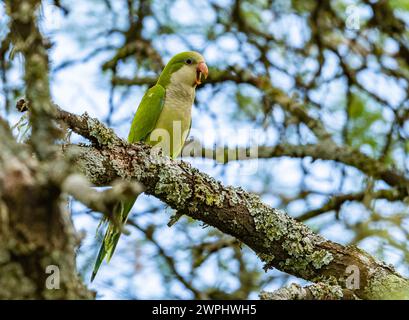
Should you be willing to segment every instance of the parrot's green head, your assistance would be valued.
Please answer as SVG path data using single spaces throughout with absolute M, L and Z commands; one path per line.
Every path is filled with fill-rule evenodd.
M 185 85 L 190 86 L 194 88 L 202 82 L 202 77 L 207 78 L 208 74 L 208 68 L 202 55 L 196 52 L 192 51 L 184 52 L 175 55 L 171 59 L 167 64 L 161 74 L 158 80 L 158 84 L 159 84 L 166 88 L 168 84 L 172 83 Z

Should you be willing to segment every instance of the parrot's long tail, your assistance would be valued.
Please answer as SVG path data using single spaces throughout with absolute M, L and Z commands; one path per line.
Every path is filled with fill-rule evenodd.
M 137 198 L 136 198 L 125 201 L 118 203 L 117 209 L 114 211 L 114 215 L 119 218 L 117 223 L 112 222 L 114 221 L 109 221 L 109 223 L 98 254 L 92 274 L 91 278 L 91 282 L 93 281 L 105 257 L 108 263 L 112 257 L 122 232 L 122 228 L 125 224 L 127 220 L 129 213 Z

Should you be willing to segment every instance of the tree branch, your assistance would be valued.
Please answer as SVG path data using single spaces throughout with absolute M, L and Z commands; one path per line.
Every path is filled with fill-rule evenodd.
M 51 100 L 49 85 L 49 61 L 47 51 L 51 46 L 48 40 L 43 38 L 37 25 L 36 16 L 38 7 L 42 4 L 40 0 L 33 0 L 31 1 L 6 1 L 6 9 L 9 16 L 11 17 L 9 26 L 12 42 L 14 46 L 14 50 L 23 54 L 24 58 L 24 68 L 25 72 L 24 77 L 26 88 L 26 97 L 31 104 L 29 112 L 30 121 L 32 128 L 32 133 L 30 138 L 30 142 L 39 159 L 49 158 L 53 156 L 54 146 L 53 142 L 58 136 L 56 128 L 53 122 L 44 120 L 51 117 L 54 113 L 54 109 Z
M 98 143 L 94 146 L 68 145 L 63 151 L 71 157 L 75 154 L 76 164 L 79 170 L 83 173 L 96 185 L 106 185 L 119 177 L 139 181 L 145 186 L 145 192 L 156 197 L 181 213 L 201 221 L 235 237 L 252 248 L 265 263 L 265 269 L 273 267 L 310 281 L 336 281 L 341 287 L 346 288 L 346 269 L 350 266 L 356 266 L 359 271 L 360 286 L 353 292 L 361 299 L 409 298 L 409 281 L 398 274 L 390 267 L 376 260 L 367 253 L 355 247 L 348 247 L 329 241 L 314 233 L 307 227 L 290 217 L 282 210 L 272 208 L 262 203 L 258 196 L 246 192 L 239 188 L 227 187 L 182 161 L 175 161 L 159 155 L 150 147 L 142 143 L 130 145 L 114 136 L 111 131 L 98 121 L 87 116 L 77 116 L 70 114 L 68 126 L 74 131 L 88 137 Z
M 62 184 L 62 190 L 69 194 L 89 208 L 95 211 L 103 213 L 108 218 L 115 222 L 115 217 L 112 217 L 112 212 L 114 212 L 114 206 L 117 205 L 118 201 L 124 200 L 131 197 L 136 197 L 143 192 L 142 186 L 138 183 L 126 181 L 118 181 L 114 182 L 113 187 L 105 191 L 99 192 L 92 188 L 90 183 L 84 176 L 77 174 L 69 175 Z
M 260 293 L 260 299 L 265 300 L 353 300 L 357 299 L 354 295 L 350 290 L 341 288 L 339 285 L 331 285 L 324 283 L 318 283 L 304 287 L 297 284 L 292 284 L 287 287 L 281 288 L 273 292 L 266 292 L 264 291 Z
M 93 298 L 94 294 L 86 288 L 76 272 L 75 259 L 75 249 L 78 241 L 71 222 L 65 209 L 61 204 L 60 182 L 70 170 L 64 158 L 54 159 L 58 148 L 54 143 L 60 131 L 52 120 L 54 110 L 51 103 L 48 76 L 48 47 L 39 30 L 37 23 L 37 11 L 42 1 L 7 0 L 6 10 L 10 18 L 9 22 L 11 39 L 15 50 L 22 52 L 24 59 L 24 75 L 27 97 L 30 101 L 29 116 L 33 131 L 28 144 L 20 144 L 15 141 L 7 124 L 0 120 L 0 275 L 0 299 L 82 299 Z M 49 275 L 53 280 L 51 285 Z
M 231 149 L 223 147 L 212 149 L 203 148 L 200 146 L 187 146 L 183 152 L 183 156 L 189 156 L 213 159 L 221 163 L 225 163 L 233 161 L 259 159 L 265 159 L 279 157 L 288 157 L 299 158 L 310 157 L 314 160 L 325 160 L 336 161 L 358 169 L 367 175 L 375 178 L 382 179 L 390 185 L 398 188 L 403 198 L 409 194 L 409 179 L 399 170 L 395 168 L 390 168 L 386 165 L 348 146 L 339 146 L 328 140 L 315 144 L 298 145 L 288 144 L 280 144 L 276 146 L 259 146 L 255 152 L 251 153 L 245 148 L 241 148 Z

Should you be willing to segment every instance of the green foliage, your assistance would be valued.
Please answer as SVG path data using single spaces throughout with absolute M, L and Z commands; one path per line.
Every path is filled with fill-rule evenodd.
M 405 0 L 389 0 L 389 5 L 394 9 L 406 11 L 409 11 L 409 1 Z
M 241 8 L 241 12 L 242 18 L 244 18 L 248 24 L 256 28 L 258 28 L 262 26 L 263 21 L 261 13 L 263 8 L 266 8 L 266 2 L 268 1 L 262 0 L 257 0 L 259 1 L 244 2 Z
M 292 0 L 291 2 L 293 10 L 298 13 L 305 13 L 309 12 L 313 9 L 317 2 L 308 0 L 307 1 L 303 0 Z
M 367 99 L 360 94 L 352 93 L 352 96 L 349 107 L 348 142 L 352 147 L 359 148 L 367 144 L 372 150 L 375 153 L 380 150 L 384 141 L 380 139 L 378 133 L 375 129 L 376 122 L 385 124 L 382 114 L 382 109 L 374 105 Z
M 234 117 L 238 119 L 248 119 L 252 121 L 255 121 L 260 118 L 262 114 L 260 98 L 251 94 L 245 90 L 247 86 L 238 86 L 235 95 L 236 103 L 237 101 L 238 113 L 234 113 Z

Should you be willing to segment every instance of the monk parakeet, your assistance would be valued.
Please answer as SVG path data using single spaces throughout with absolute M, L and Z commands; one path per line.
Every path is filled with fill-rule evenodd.
M 143 141 L 153 146 L 159 143 L 163 153 L 173 158 L 178 157 L 188 136 L 191 125 L 191 110 L 195 95 L 195 89 L 208 74 L 208 69 L 204 59 L 198 52 L 181 52 L 170 59 L 160 75 L 156 84 L 147 91 L 141 101 L 134 117 L 128 137 L 128 143 Z M 128 215 L 137 198 L 119 203 L 114 213 L 121 226 L 110 221 L 99 252 L 92 275 L 91 282 L 95 277 L 97 272 L 104 258 L 107 257 L 107 262 L 111 259 L 121 234 L 121 227 L 126 223 Z

